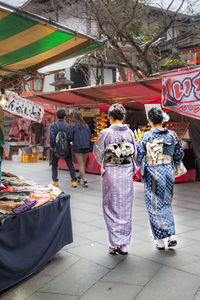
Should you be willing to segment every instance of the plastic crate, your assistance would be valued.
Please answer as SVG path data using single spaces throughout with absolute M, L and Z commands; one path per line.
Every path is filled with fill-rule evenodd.
M 21 158 L 21 162 L 26 163 L 34 163 L 39 162 L 39 153 L 22 153 Z

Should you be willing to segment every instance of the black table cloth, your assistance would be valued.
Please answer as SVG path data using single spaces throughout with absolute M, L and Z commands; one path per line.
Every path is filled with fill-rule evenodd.
M 62 194 L 57 199 L 42 206 L 6 219 L 2 226 L 0 228 L 0 291 L 5 289 L 29 276 L 38 270 L 44 265 L 64 246 L 73 242 L 70 206 L 70 195 Z

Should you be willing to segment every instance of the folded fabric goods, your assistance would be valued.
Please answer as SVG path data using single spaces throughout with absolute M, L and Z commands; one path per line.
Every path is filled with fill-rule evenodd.
M 33 207 L 37 202 L 36 200 L 34 201 L 29 200 L 25 200 L 23 204 L 20 205 L 15 208 L 14 208 L 12 212 L 15 214 L 18 214 L 24 212 L 29 209 Z
M 30 193 L 31 192 L 19 192 L 21 193 L 17 192 L 0 192 L 0 199 L 4 201 L 8 201 L 11 200 L 15 202 L 19 202 L 21 201 L 28 200 Z
M 14 192 L 14 188 L 10 186 L 6 187 L 8 188 L 4 187 L 5 188 L 0 191 L 4 192 Z
M 42 199 L 40 194 L 40 198 L 37 199 L 37 203 L 32 207 L 32 209 L 43 205 L 44 204 L 50 201 L 49 198 L 51 197 L 46 198 L 48 197 L 43 198 L 42 196 Z
M 17 177 L 18 178 L 18 176 L 16 176 L 16 175 L 9 172 L 2 171 L 2 176 L 9 177 Z
M 6 187 L 2 184 L 0 184 L 0 191 L 4 190 L 5 188 Z
M 51 196 L 51 201 L 53 201 L 63 192 L 58 188 L 56 187 L 51 184 L 50 184 L 46 186 L 50 188 L 51 188 L 51 192 L 49 193 Z
M 19 206 L 24 204 L 24 201 L 19 202 L 9 201 L 0 201 L 0 212 L 3 214 L 12 214 L 13 209 L 14 209 Z
M 18 192 L 22 191 L 24 192 L 26 191 L 35 192 L 48 193 L 52 191 L 52 187 L 48 187 L 48 186 L 46 187 L 38 185 L 34 184 L 36 185 L 30 186 L 22 186 L 14 187 L 14 191 Z

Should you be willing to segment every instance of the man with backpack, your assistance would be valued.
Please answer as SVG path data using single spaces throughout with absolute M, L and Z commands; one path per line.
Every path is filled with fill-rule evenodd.
M 70 172 L 72 183 L 72 187 L 77 187 L 77 182 L 75 170 L 72 162 L 72 158 L 71 153 L 70 144 L 67 137 L 68 135 L 68 125 L 65 121 L 66 114 L 64 109 L 61 109 L 57 111 L 57 122 L 51 124 L 50 129 L 50 145 L 52 149 L 52 173 L 53 185 L 58 186 L 59 186 L 58 175 L 58 160 L 61 158 L 65 160 Z

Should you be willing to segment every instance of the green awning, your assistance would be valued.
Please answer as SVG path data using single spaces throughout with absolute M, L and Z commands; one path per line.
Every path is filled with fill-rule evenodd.
M 101 43 L 88 36 L 76 32 L 64 26 L 33 14 L 22 11 L 6 5 L 0 1 L 0 78 L 2 79 L 0 82 L 0 88 L 2 85 L 2 80 L 6 86 L 7 85 L 21 76 L 27 74 L 32 74 L 40 68 L 61 60 L 70 58 L 91 52 L 97 50 L 102 47 Z

